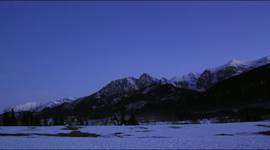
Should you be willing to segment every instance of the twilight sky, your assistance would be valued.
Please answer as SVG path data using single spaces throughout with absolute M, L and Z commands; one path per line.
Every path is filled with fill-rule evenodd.
M 270 55 L 270 2 L 234 2 L 229 2 L 0 2 L 0 109 L 30 101 L 46 102 L 63 97 L 77 97 L 89 95 L 99 89 L 112 80 L 128 76 L 138 76 L 145 72 L 157 77 L 163 77 L 170 78 L 176 75 L 181 75 L 191 72 L 199 72 L 206 68 L 217 66 L 225 63 L 232 59 L 248 60 Z

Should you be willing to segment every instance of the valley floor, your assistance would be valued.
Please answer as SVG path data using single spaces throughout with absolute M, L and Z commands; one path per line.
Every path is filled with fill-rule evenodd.
M 270 131 L 270 121 L 264 121 L 260 122 L 231 123 L 217 124 L 171 124 L 151 125 L 129 126 L 88 126 L 77 129 L 66 128 L 62 126 L 36 127 L 0 127 L 0 149 L 142 149 L 199 149 L 203 148 L 210 149 L 270 149 Z

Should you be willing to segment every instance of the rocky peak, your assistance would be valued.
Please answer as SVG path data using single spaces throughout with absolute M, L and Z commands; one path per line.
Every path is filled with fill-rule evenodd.
M 129 77 L 125 78 L 119 79 L 112 81 L 104 87 L 98 92 L 100 96 L 101 95 L 106 95 L 106 96 L 110 95 L 119 94 L 127 92 L 129 92 L 133 91 L 138 90 L 138 86 L 136 85 L 136 81 L 137 79 L 132 77 Z
M 233 59 L 224 65 L 214 68 L 205 70 L 200 76 L 197 83 L 197 88 L 201 90 L 205 90 L 217 83 L 221 81 L 240 74 L 247 71 L 270 63 L 270 56 L 268 56 L 255 60 L 251 61 L 247 61 L 243 62 L 235 59 Z
M 227 64 L 227 66 L 237 66 L 242 64 L 242 62 L 236 59 L 234 59 L 230 60 Z
M 146 73 L 143 73 L 139 78 L 139 80 L 147 79 L 151 79 L 154 78 L 150 75 Z
M 196 73 L 191 73 L 181 76 L 176 76 L 170 79 L 170 82 L 175 86 L 181 88 L 192 89 L 196 89 L 196 84 L 200 74 Z
M 141 88 L 143 88 L 149 86 L 153 84 L 161 82 L 160 81 L 160 80 L 153 77 L 146 73 L 143 73 L 139 78 L 137 81 L 137 85 Z

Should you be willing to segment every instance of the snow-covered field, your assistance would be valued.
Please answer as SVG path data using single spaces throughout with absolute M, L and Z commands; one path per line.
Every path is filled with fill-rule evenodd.
M 216 124 L 198 124 L 174 125 L 170 124 L 154 125 L 128 126 L 88 126 L 80 128 L 80 132 L 86 133 L 94 133 L 100 135 L 97 137 L 69 137 L 51 136 L 41 135 L 44 134 L 51 134 L 56 135 L 59 133 L 70 133 L 72 130 L 63 130 L 64 126 L 36 127 L 0 127 L 0 149 L 141 149 L 139 148 L 148 149 L 201 149 L 199 148 L 215 149 L 270 149 L 270 136 L 266 135 L 258 134 L 258 132 L 265 131 L 270 131 L 270 121 L 264 121 L 262 122 L 232 123 Z M 24 135 L 18 136 L 14 134 L 25 133 L 31 135 Z

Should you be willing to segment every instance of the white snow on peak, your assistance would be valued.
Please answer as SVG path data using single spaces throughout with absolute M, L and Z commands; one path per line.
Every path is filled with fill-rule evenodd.
M 117 94 L 125 92 L 133 91 L 138 89 L 136 82 L 136 78 L 130 77 L 125 77 L 127 78 L 123 78 L 111 81 L 110 83 L 106 85 L 101 89 L 97 92 L 97 96 L 99 97 L 101 95 L 110 95 Z
M 178 87 L 182 87 L 184 85 L 178 84 L 181 83 L 186 84 L 186 87 L 185 88 L 193 89 L 197 89 L 196 87 L 197 81 L 200 75 L 200 73 L 191 73 L 181 76 L 176 76 L 170 79 L 169 82 L 174 85 Z
M 270 63 L 270 56 L 267 56 L 256 60 L 248 61 L 241 61 L 234 59 L 230 60 L 229 62 L 224 65 L 214 68 L 208 69 L 209 70 L 212 72 L 217 72 L 224 69 L 228 67 L 241 67 L 245 69 L 247 71 L 251 69 L 265 65 Z
M 243 62 L 236 59 L 233 59 L 231 60 L 225 65 L 230 66 L 236 66 L 244 64 L 243 63 Z
M 161 80 L 157 78 L 156 78 L 151 75 L 147 73 L 143 73 L 138 79 L 140 82 L 145 82 L 145 83 L 149 82 L 147 83 L 152 82 L 157 82 Z
M 254 68 L 257 67 L 259 67 L 270 63 L 270 56 L 266 56 L 266 57 L 261 58 L 257 60 L 251 61 L 247 61 L 246 64 Z
M 64 103 L 67 102 L 69 103 L 75 100 L 75 99 L 76 98 L 72 99 L 62 98 L 64 99 L 59 99 L 57 100 L 44 103 L 32 102 L 26 102 L 28 103 L 18 105 L 14 107 L 8 109 L 8 111 L 14 110 L 12 111 L 16 112 L 31 111 L 41 111 L 46 108 L 50 108 L 55 107 Z
M 111 95 L 128 92 L 134 91 L 144 87 L 146 87 L 154 83 L 159 83 L 160 81 L 160 80 L 149 75 L 149 74 L 144 73 L 138 78 L 132 77 L 128 77 L 115 80 L 111 81 L 110 83 L 106 85 L 97 92 L 97 97 L 104 94 L 105 95 Z
M 59 99 L 54 101 L 52 101 L 42 104 L 38 109 L 37 107 L 37 111 L 40 111 L 46 108 L 52 108 L 60 105 L 64 103 L 69 103 L 75 100 L 77 98 L 61 98 L 63 99 Z
M 170 79 L 170 81 L 174 82 L 185 81 L 193 81 L 194 78 L 197 78 L 201 75 L 198 73 L 191 73 L 181 76 L 176 76 Z
M 268 56 L 256 60 L 248 61 L 242 61 L 235 59 L 230 60 L 229 62 L 225 64 L 214 68 L 206 69 L 206 71 L 210 71 L 214 78 L 213 79 L 211 82 L 215 83 L 218 82 L 218 76 L 223 75 L 225 70 L 225 73 L 227 69 L 232 69 L 233 74 L 225 76 L 224 80 L 225 79 L 236 75 L 238 75 L 244 72 L 249 71 L 255 68 L 268 64 L 270 64 L 270 56 Z M 198 73 L 189 73 L 189 74 L 181 76 L 176 76 L 170 79 L 169 82 L 174 85 L 178 87 L 185 88 L 187 88 L 195 90 L 200 90 L 197 86 L 198 79 L 200 78 L 202 74 Z
M 229 67 L 233 67 L 246 66 L 245 64 L 246 63 L 239 60 L 235 59 L 230 60 L 228 63 L 227 63 L 218 67 L 214 68 L 206 69 L 212 72 L 217 72 L 224 69 Z
M 127 78 L 126 78 L 128 82 L 132 85 L 137 88 L 137 86 L 134 79 L 135 78 L 129 77 Z
M 14 107 L 9 109 L 9 110 L 13 110 L 14 112 L 29 111 L 35 111 L 35 109 L 41 106 L 41 104 L 36 102 L 26 102 L 28 103 L 18 105 Z
M 152 75 L 151 75 L 147 73 L 144 73 L 140 75 L 139 79 L 149 78 L 153 78 Z

